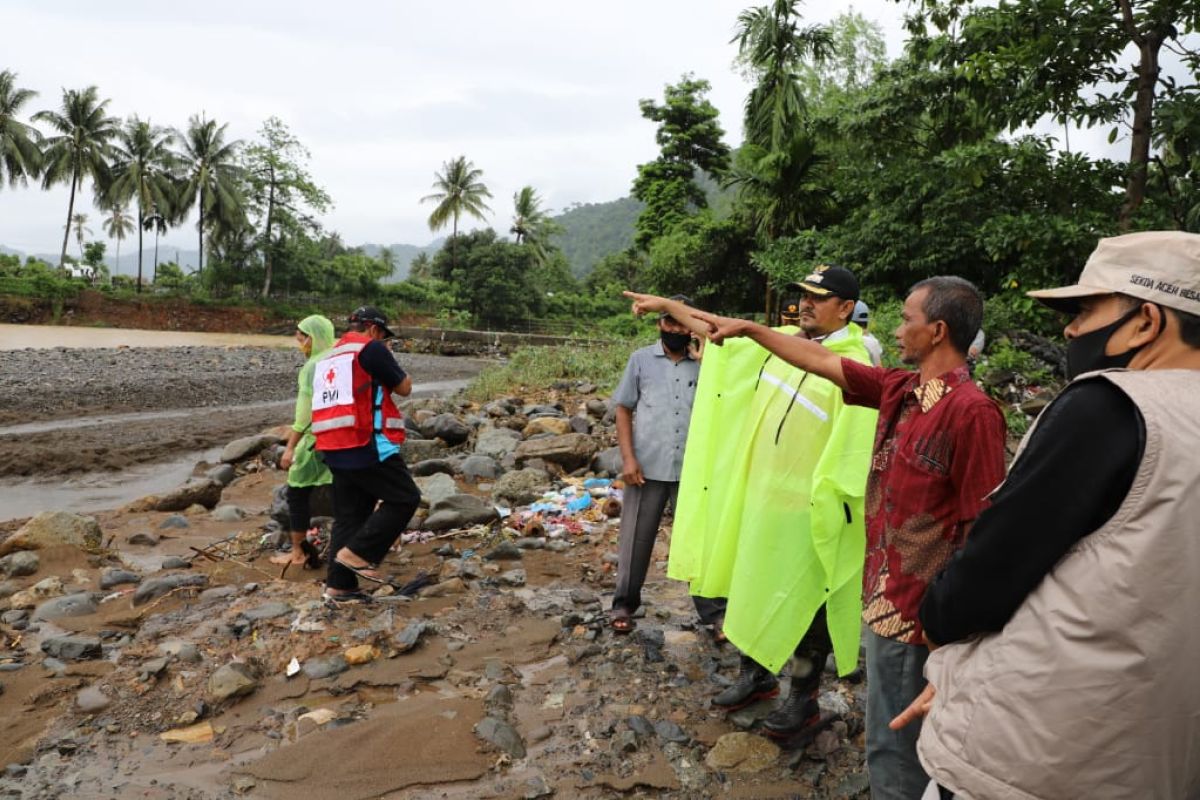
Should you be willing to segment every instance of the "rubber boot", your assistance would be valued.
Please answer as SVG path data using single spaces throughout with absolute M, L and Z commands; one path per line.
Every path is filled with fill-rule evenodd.
M 821 713 L 815 692 L 809 693 L 798 687 L 794 687 L 782 704 L 764 720 L 763 725 L 765 731 L 770 737 L 789 738 L 801 733 L 810 728 L 818 728 L 821 724 Z
M 735 711 L 759 700 L 775 697 L 779 691 L 777 678 L 747 656 L 742 656 L 737 681 L 713 698 L 713 704 L 727 711 Z

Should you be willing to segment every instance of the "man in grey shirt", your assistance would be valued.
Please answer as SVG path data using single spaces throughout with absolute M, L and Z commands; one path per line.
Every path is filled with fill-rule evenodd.
M 619 563 L 610 622 L 615 632 L 626 633 L 634 628 L 632 615 L 641 604 L 641 593 L 665 506 L 677 496 L 689 423 L 700 364 L 689 351 L 690 330 L 666 314 L 659 317 L 660 341 L 632 353 L 614 397 L 617 431 L 623 462 L 622 477 L 626 485 L 620 528 Z M 692 305 L 687 298 L 679 294 L 673 298 Z

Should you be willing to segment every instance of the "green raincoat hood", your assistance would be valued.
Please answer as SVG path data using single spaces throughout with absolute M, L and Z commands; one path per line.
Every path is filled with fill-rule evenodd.
M 334 327 L 331 321 L 322 315 L 311 315 L 302 320 L 297 326 L 300 331 L 312 338 L 312 349 L 308 360 L 316 358 L 331 348 L 336 340 Z

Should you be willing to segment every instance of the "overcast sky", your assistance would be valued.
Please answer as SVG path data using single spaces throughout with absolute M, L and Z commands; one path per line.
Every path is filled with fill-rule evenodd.
M 312 153 L 311 172 L 337 204 L 323 221 L 348 243 L 428 243 L 434 236 L 425 224 L 432 206 L 419 204 L 444 160 L 463 154 L 475 162 L 494 196 L 490 225 L 507 232 L 513 193 L 526 183 L 535 187 L 553 210 L 626 196 L 637 164 L 655 157 L 654 126 L 638 115 L 639 98 L 661 98 L 663 87 L 688 71 L 713 83 L 710 99 L 720 111 L 730 145 L 741 140 L 740 112 L 748 87 L 732 67 L 735 49 L 730 43 L 738 13 L 755 0 L 613 0 L 600 4 L 556 0 L 428 2 L 210 0 L 199 4 L 139 0 L 0 3 L 0 29 L 6 33 L 0 68 L 19 72 L 18 85 L 38 91 L 27 112 L 60 105 L 62 89 L 96 84 L 115 116 L 139 115 L 161 125 L 184 127 L 190 115 L 202 112 L 227 125 L 230 136 L 249 142 L 269 115 L 281 117 Z M 52 190 L 0 188 L 0 244 L 30 252 L 58 252 L 66 215 L 68 186 Z M 903 7 L 889 0 L 861 0 L 854 8 L 883 26 L 892 56 L 901 52 Z M 823 21 L 851 6 L 833 2 L 805 5 L 808 21 Z M 167 247 L 196 248 L 193 223 L 166 236 Z M 82 202 L 97 238 L 103 234 L 88 191 Z

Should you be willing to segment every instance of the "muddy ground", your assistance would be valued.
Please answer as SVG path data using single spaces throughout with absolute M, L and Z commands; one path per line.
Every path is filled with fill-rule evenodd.
M 402 583 L 421 577 L 431 583 L 410 599 L 383 590 L 369 604 L 332 607 L 321 599 L 321 572 L 272 565 L 270 502 L 285 476 L 260 455 L 241 461 L 215 512 L 199 506 L 178 514 L 127 509 L 96 513 L 101 547 L 43 546 L 35 569 L 0 582 L 0 797 L 224 800 L 236 797 L 354 800 L 372 798 L 865 798 L 862 746 L 863 682 L 828 675 L 821 700 L 831 725 L 811 741 L 776 744 L 761 734 L 761 721 L 779 700 L 767 700 L 727 716 L 710 702 L 737 672 L 738 654 L 698 626 L 684 586 L 663 577 L 671 530 L 661 534 L 644 594 L 648 606 L 633 635 L 617 636 L 605 624 L 616 564 L 617 523 L 596 507 L 555 536 L 525 536 L 500 524 L 452 531 L 396 548 L 384 564 Z M 285 372 L 273 355 L 246 352 L 242 369 L 210 369 L 214 382 L 237 388 L 239 375 Z M 557 393 L 526 399 L 582 415 L 601 398 Z M 77 616 L 47 616 L 40 611 L 59 597 L 80 595 L 95 603 Z M 77 632 L 93 649 L 82 658 L 55 657 L 57 636 Z M 490 498 L 491 482 L 468 481 L 455 471 L 457 491 Z M 161 597 L 135 605 L 135 595 L 163 579 L 177 585 Z M 113 386 L 105 411 L 126 410 L 137 394 Z M 149 387 L 156 372 L 135 358 L 125 374 Z M 472 405 L 449 403 L 416 415 L 450 410 L 465 417 L 491 413 Z M 594 416 L 591 435 L 611 446 L 611 426 Z M 422 362 L 436 379 L 439 361 L 407 359 L 416 378 Z M 246 686 L 230 695 L 220 685 L 231 673 Z M 441 457 L 461 458 L 472 451 L 468 440 Z M 112 583 L 112 570 L 130 571 L 129 583 Z M 183 422 L 162 423 L 178 439 Z M 153 432 L 139 427 L 131 443 Z
M 121 470 L 135 464 L 153 462 L 221 445 L 246 433 L 290 421 L 298 368 L 304 359 L 296 349 L 250 347 L 183 347 L 179 348 L 55 349 L 0 351 L 0 478 Z M 399 362 L 411 373 L 417 391 L 425 384 L 465 380 L 476 374 L 486 362 L 476 359 L 398 353 Z
M 485 558 L 506 536 L 483 528 L 401 548 L 388 557 L 387 567 L 404 581 L 426 572 L 439 581 L 414 598 L 382 597 L 367 605 L 331 608 L 319 600 L 319 573 L 289 569 L 283 577 L 259 542 L 271 493 L 283 474 L 268 469 L 246 473 L 227 488 L 221 502 L 245 510 L 246 519 L 220 523 L 200 507 L 182 515 L 117 511 L 97 515 L 107 550 L 93 555 L 72 547 L 42 549 L 37 573 L 15 580 L 24 589 L 53 575 L 73 590 L 95 591 L 104 572 L 117 567 L 139 573 L 145 582 L 170 575 L 196 576 L 196 583 L 141 606 L 132 605 L 133 584 L 106 589 L 96 613 L 0 630 L 0 766 L 0 796 L 35 798 L 363 798 L 703 798 L 866 797 L 860 741 L 864 684 L 828 678 L 822 704 L 840 717 L 818 740 L 781 750 L 753 730 L 773 706 L 770 700 L 729 716 L 711 707 L 710 699 L 736 672 L 737 654 L 698 628 L 684 587 L 663 577 L 669 529 L 659 543 L 646 593 L 649 611 L 632 635 L 619 638 L 602 624 L 615 561 L 616 521 L 601 522 L 550 550 L 539 546 L 502 561 Z M 67 630 L 100 638 L 101 657 L 82 660 L 46 659 L 40 643 Z M 254 683 L 247 696 L 215 700 L 210 680 L 221 667 L 237 662 Z M 712 761 L 721 741 L 748 749 L 730 763 Z M 191 558 L 190 568 L 159 569 L 172 554 Z M 134 544 L 139 533 L 159 537 L 157 544 Z M 423 628 L 412 648 L 403 634 Z M 195 554 L 218 541 L 209 558 Z M 302 670 L 287 678 L 293 657 Z

